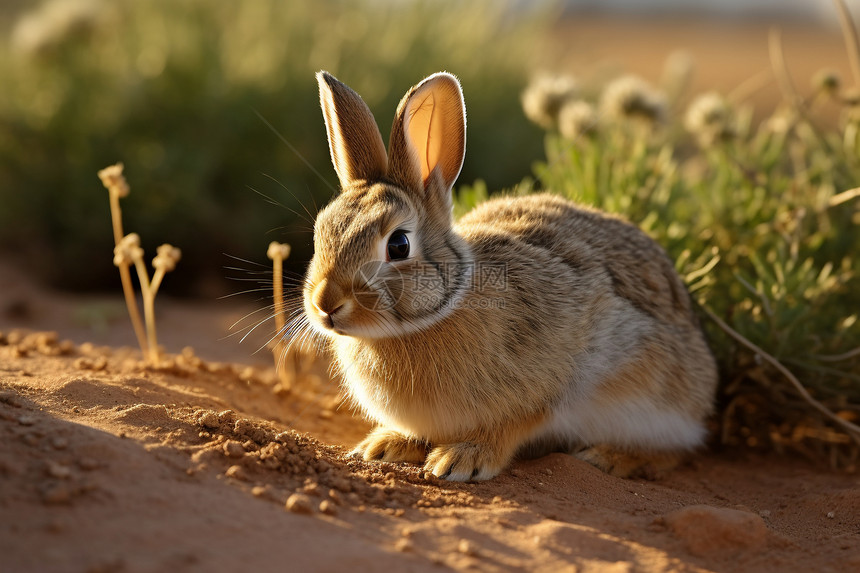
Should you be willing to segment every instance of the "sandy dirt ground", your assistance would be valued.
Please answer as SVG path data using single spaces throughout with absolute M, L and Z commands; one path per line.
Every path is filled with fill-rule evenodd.
M 492 571 L 844 571 L 860 569 L 860 477 L 812 466 L 808 461 L 715 450 L 700 452 L 679 469 L 651 481 L 617 479 L 563 453 L 517 463 L 488 483 L 442 483 L 413 465 L 364 463 L 347 455 L 369 426 L 340 405 L 338 393 L 321 360 L 292 363 L 285 370 L 293 387 L 286 392 L 267 352 L 252 354 L 264 338 L 240 342 L 229 335 L 231 324 L 255 307 L 226 301 L 199 306 L 167 299 L 159 303 L 160 329 L 170 356 L 158 369 L 142 364 L 139 352 L 127 346 L 131 334 L 120 298 L 82 298 L 41 290 L 13 267 L 1 266 L 0 273 L 0 555 L 3 572 L 304 571 L 433 571 L 446 569 Z
M 158 301 L 160 340 L 172 357 L 159 369 L 141 364 L 121 297 L 80 297 L 42 290 L 14 268 L 0 264 L 0 570 L 14 572 L 309 571 L 435 571 L 448 569 L 486 571 L 860 571 L 860 478 L 795 459 L 710 448 L 676 470 L 651 481 L 616 479 L 564 454 L 518 462 L 490 482 L 457 484 L 436 481 L 417 466 L 363 463 L 346 455 L 369 427 L 340 405 L 337 389 L 319 360 L 286 367 L 293 388 L 284 389 L 266 351 L 254 353 L 266 340 L 261 332 L 240 344 L 230 325 L 264 303 Z M 671 25 L 655 31 L 652 24 L 577 20 L 561 38 L 570 71 L 578 72 L 597 62 L 658 79 L 664 57 L 679 47 L 688 49 L 699 67 L 694 86 L 730 89 L 768 67 L 766 26 L 755 24 L 745 31 L 727 27 Z M 805 91 L 810 74 L 820 67 L 835 67 L 848 76 L 839 35 L 813 34 L 800 27 L 785 30 L 787 57 Z

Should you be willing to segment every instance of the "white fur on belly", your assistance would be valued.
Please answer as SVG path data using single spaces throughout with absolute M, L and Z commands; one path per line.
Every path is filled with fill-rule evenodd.
M 571 399 L 559 406 L 545 425 L 536 435 L 537 439 L 546 438 L 570 446 L 612 445 L 631 450 L 687 450 L 701 445 L 706 433 L 702 423 L 676 411 L 662 409 L 652 403 L 640 399 L 631 400 L 609 405 L 596 403 L 587 399 L 581 400 Z

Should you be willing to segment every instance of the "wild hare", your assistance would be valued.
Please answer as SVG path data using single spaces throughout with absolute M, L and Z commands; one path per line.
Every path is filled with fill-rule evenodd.
M 314 329 L 329 339 L 350 400 L 378 425 L 354 450 L 366 460 L 423 462 L 426 470 L 447 480 L 484 480 L 496 476 L 515 456 L 567 451 L 614 475 L 627 476 L 655 466 L 669 466 L 678 454 L 701 445 L 705 434 L 704 420 L 711 412 L 717 378 L 716 367 L 692 309 L 688 293 L 662 248 L 633 225 L 548 194 L 490 200 L 454 223 L 451 190 L 463 164 L 465 149 L 465 110 L 460 85 L 453 75 L 438 72 L 409 90 L 397 108 L 387 153 L 372 113 L 357 93 L 324 71 L 317 75 L 332 159 L 343 191 L 319 213 L 315 225 L 314 254 L 304 285 L 304 309 Z

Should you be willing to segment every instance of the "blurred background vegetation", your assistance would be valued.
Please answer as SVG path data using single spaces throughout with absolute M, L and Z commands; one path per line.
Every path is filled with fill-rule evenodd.
M 518 94 L 526 80 L 533 46 L 551 11 L 541 2 L 511 14 L 502 3 L 439 0 L 423 2 L 250 0 L 246 2 L 154 0 L 148 1 L 52 0 L 41 5 L 30 2 L 5 7 L 0 57 L 0 249 L 16 253 L 24 264 L 53 285 L 67 289 L 115 288 L 117 277 L 109 256 L 112 249 L 107 195 L 95 175 L 98 169 L 118 161 L 124 162 L 132 193 L 123 203 L 126 232 L 139 231 L 148 254 L 164 240 L 183 248 L 183 262 L 165 288 L 175 293 L 218 289 L 228 260 L 222 253 L 260 261 L 270 239 L 292 243 L 295 265 L 310 257 L 309 215 L 332 194 L 337 182 L 330 164 L 314 73 L 325 68 L 359 91 L 376 115 L 386 141 L 398 99 L 409 87 L 430 73 L 447 69 L 461 77 L 469 104 L 469 154 L 461 179 L 483 178 L 494 188 L 509 186 L 524 176 L 540 153 L 542 136 L 520 112 Z M 274 208 L 252 188 L 284 205 Z

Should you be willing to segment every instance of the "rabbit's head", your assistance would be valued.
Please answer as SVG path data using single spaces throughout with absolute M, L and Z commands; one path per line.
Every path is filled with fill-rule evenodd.
M 397 108 L 387 154 L 373 115 L 358 94 L 327 72 L 317 74 L 332 160 L 341 185 L 341 193 L 318 214 L 314 230 L 314 256 L 309 266 L 304 289 L 304 308 L 315 330 L 327 335 L 343 335 L 359 338 L 387 338 L 414 332 L 442 320 L 455 305 L 470 281 L 469 251 L 464 241 L 453 232 L 451 189 L 462 167 L 465 150 L 465 112 L 460 84 L 450 73 L 433 74 L 407 92 Z

